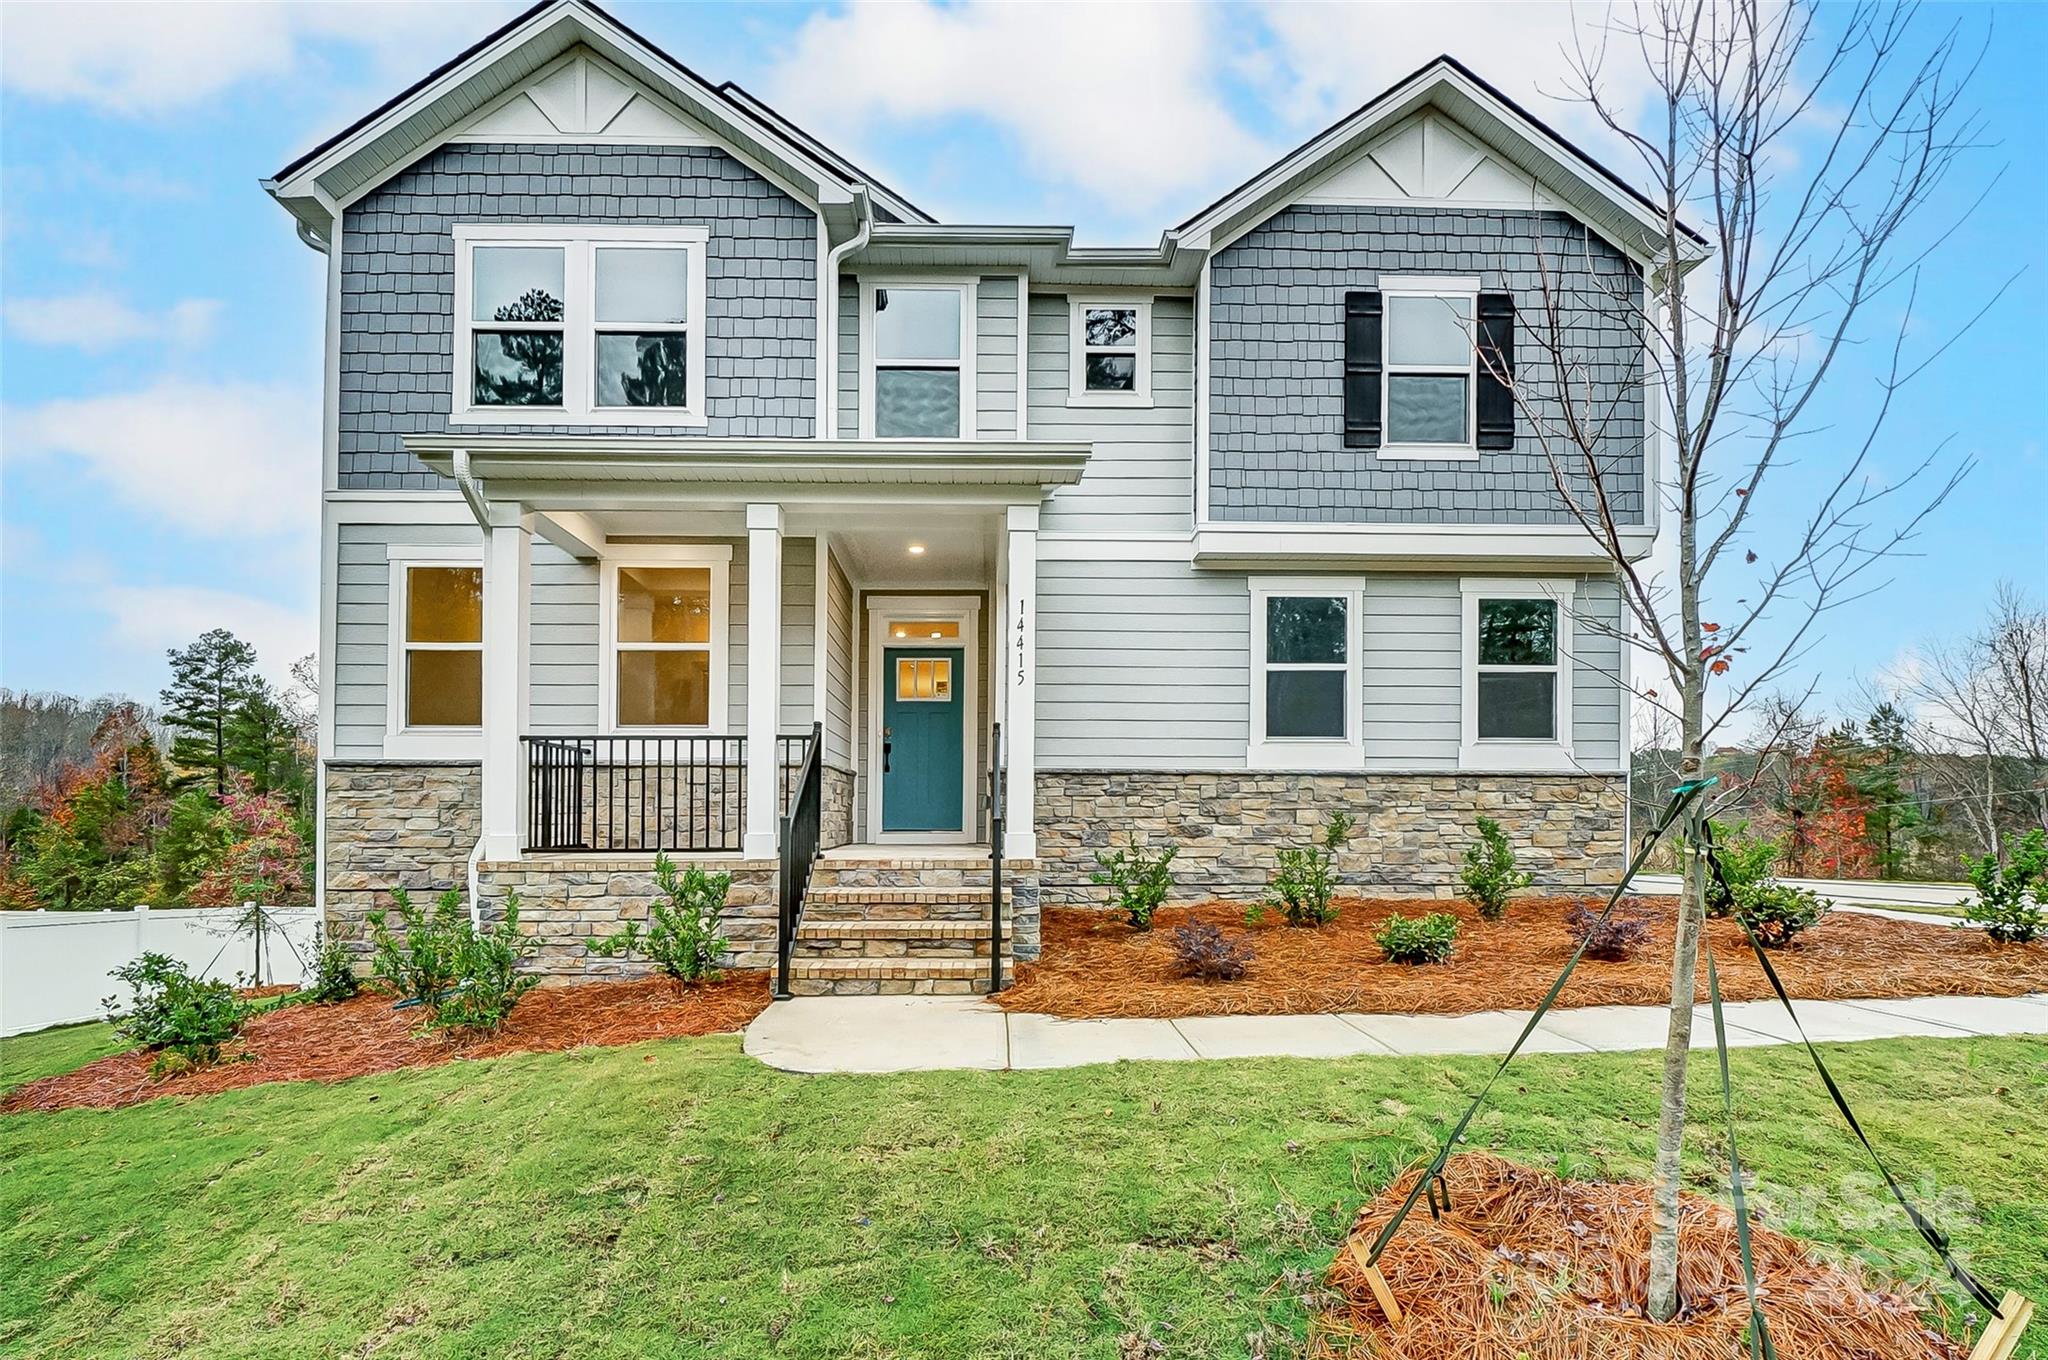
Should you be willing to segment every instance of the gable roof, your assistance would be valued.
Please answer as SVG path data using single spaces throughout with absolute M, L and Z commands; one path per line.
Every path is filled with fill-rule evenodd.
M 343 202 L 380 180 L 479 111 L 581 43 L 681 107 L 744 159 L 756 161 L 811 193 L 821 206 L 850 203 L 855 186 L 864 185 L 878 204 L 899 221 L 931 222 L 924 212 L 734 85 L 716 86 L 588 0 L 542 0 L 280 169 L 263 186 L 309 228 L 323 232 L 330 222 L 326 202 Z
M 1347 161 L 1377 135 L 1430 106 L 1441 111 L 1505 157 L 1553 198 L 1640 258 L 1650 253 L 1645 247 L 1663 238 L 1662 210 L 1615 173 L 1453 57 L 1441 54 L 1173 228 L 1173 233 L 1187 246 L 1206 250 L 1266 218 Z M 1681 220 L 1677 225 L 1688 254 L 1704 251 L 1707 239 Z

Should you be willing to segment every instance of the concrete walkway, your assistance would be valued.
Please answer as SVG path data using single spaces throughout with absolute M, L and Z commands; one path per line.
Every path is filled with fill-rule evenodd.
M 1504 1053 L 1528 1020 L 1529 1011 L 1491 1011 L 1459 1016 L 1350 1014 L 1079 1020 L 1005 1011 L 977 998 L 833 997 L 774 1002 L 745 1032 L 744 1051 L 772 1067 L 802 1073 L 872 1073 L 952 1069 L 996 1070 L 1058 1068 L 1134 1060 Z M 1847 1041 L 1910 1036 L 2048 1035 L 2048 993 L 2017 998 L 1947 997 L 1795 1003 L 1806 1033 L 1816 1041 Z M 1665 1010 L 1655 1006 L 1606 1006 L 1550 1011 L 1523 1052 L 1608 1052 L 1662 1048 Z M 1777 1001 L 1730 1003 L 1726 1008 L 1731 1045 L 1758 1046 L 1795 1041 L 1795 1032 Z M 1711 1016 L 1703 1006 L 1695 1027 L 1695 1047 L 1713 1047 Z

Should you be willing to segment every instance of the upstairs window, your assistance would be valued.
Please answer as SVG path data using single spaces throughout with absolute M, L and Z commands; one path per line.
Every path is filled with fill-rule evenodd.
M 1070 340 L 1070 405 L 1150 405 L 1150 301 L 1082 298 L 1073 300 Z
M 474 423 L 570 423 L 622 425 L 694 425 L 704 423 L 702 347 L 695 332 L 704 309 L 704 254 L 708 237 L 704 228 L 565 227 L 550 224 L 466 225 L 456 226 L 458 331 L 453 420 Z
M 864 290 L 869 337 L 865 389 L 868 435 L 879 438 L 959 438 L 971 435 L 971 377 L 969 329 L 972 289 L 965 284 L 867 285 Z
M 1515 303 L 1509 292 L 1480 292 L 1478 279 L 1431 276 L 1382 276 L 1379 288 L 1349 291 L 1343 297 L 1343 441 L 1346 448 L 1377 449 L 1384 459 L 1477 459 L 1483 451 L 1513 449 L 1516 438 L 1516 405 L 1514 389 Z
M 1473 374 L 1475 351 L 1473 336 L 1474 298 L 1469 294 L 1388 293 L 1385 299 L 1386 332 L 1386 442 L 1394 446 L 1431 446 L 1456 449 L 1471 446 Z

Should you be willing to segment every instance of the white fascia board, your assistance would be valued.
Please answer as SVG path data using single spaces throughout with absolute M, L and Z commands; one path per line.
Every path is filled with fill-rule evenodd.
M 1613 564 L 1583 529 L 1576 525 L 1507 526 L 1499 525 L 1400 525 L 1258 524 L 1241 526 L 1203 525 L 1194 534 L 1193 559 L 1197 566 L 1214 567 L 1272 564 L 1354 566 L 1398 569 L 1445 565 L 1467 567 L 1477 562 L 1516 563 L 1606 572 Z M 1655 535 L 1646 529 L 1625 534 L 1624 541 L 1632 562 L 1649 553 Z

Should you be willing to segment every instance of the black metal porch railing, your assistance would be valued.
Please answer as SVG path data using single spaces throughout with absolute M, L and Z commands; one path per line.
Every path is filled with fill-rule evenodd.
M 782 739 L 783 743 L 799 742 L 802 757 L 793 786 L 788 780 L 785 767 L 786 812 L 781 825 L 778 906 L 778 949 L 775 994 L 779 999 L 790 996 L 790 960 L 821 836 L 822 806 L 822 723 L 815 723 L 808 737 Z
M 523 739 L 527 757 L 527 852 L 646 853 L 663 850 L 690 853 L 737 852 L 743 847 L 746 811 L 746 737 L 737 735 L 621 736 L 530 736 Z M 789 811 L 815 738 L 808 734 L 777 737 L 781 814 Z
M 991 851 L 991 883 L 990 992 L 1003 990 L 1002 943 L 1003 899 L 1005 770 L 1002 727 L 1000 723 L 991 724 L 990 765 L 987 776 L 989 808 L 988 822 Z

